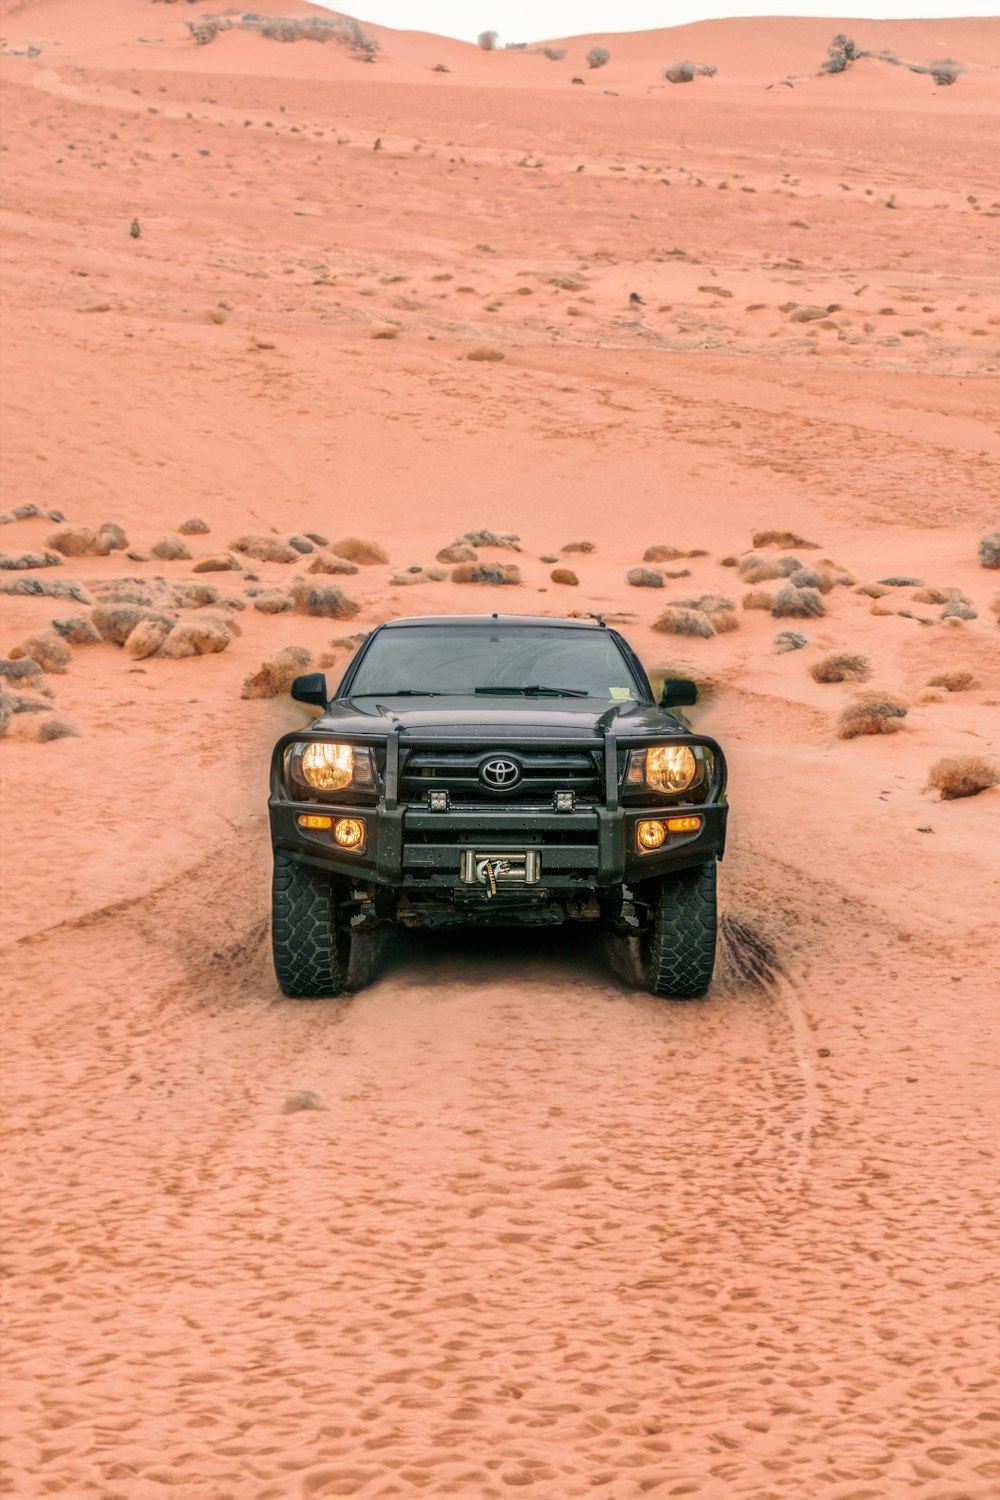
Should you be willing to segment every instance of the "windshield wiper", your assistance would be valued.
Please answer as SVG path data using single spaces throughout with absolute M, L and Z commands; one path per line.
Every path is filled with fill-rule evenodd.
M 435 696 L 462 696 L 462 695 L 441 690 L 424 690 L 408 688 L 402 689 L 387 689 L 377 692 L 357 693 L 350 693 L 346 696 L 351 699 L 364 698 L 375 698 L 405 696 L 430 697 Z
M 475 695 L 509 695 L 526 696 L 581 697 L 585 698 L 590 696 L 587 690 L 565 687 L 556 687 L 535 684 L 522 686 L 481 686 L 474 689 Z

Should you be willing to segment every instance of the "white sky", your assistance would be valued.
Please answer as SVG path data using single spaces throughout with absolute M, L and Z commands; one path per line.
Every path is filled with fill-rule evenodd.
M 483 30 L 497 30 L 502 43 L 593 33 L 643 30 L 738 15 L 831 16 L 832 6 L 822 0 L 718 0 L 605 0 L 363 0 L 349 0 L 336 5 L 330 0 L 317 2 L 367 21 L 403 30 L 419 30 L 471 41 Z M 868 19 L 944 18 L 949 16 L 988 17 L 1000 16 L 1000 0 L 874 0 L 868 4 L 849 4 L 848 17 L 832 14 L 832 30 L 839 30 L 844 20 Z

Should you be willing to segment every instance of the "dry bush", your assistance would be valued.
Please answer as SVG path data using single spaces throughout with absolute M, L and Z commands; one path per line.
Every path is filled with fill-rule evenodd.
M 101 639 L 97 631 L 89 619 L 78 617 L 60 619 L 54 619 L 52 623 L 54 630 L 70 645 L 97 644 Z
M 979 544 L 978 551 L 978 557 L 982 566 L 991 569 L 1000 569 L 1000 531 L 995 531 L 982 539 Z
M 590 69 L 597 69 L 607 64 L 610 60 L 610 53 L 606 48 L 595 46 L 590 49 L 586 55 L 586 60 Z
M 299 646 L 288 646 L 264 661 L 258 669 L 244 680 L 241 692 L 242 699 L 272 698 L 289 690 L 294 679 L 309 668 L 312 659 L 311 654 L 306 648 Z
M 785 548 L 801 548 L 813 550 L 817 550 L 820 545 L 807 540 L 791 531 L 767 529 L 754 532 L 752 538 L 752 545 L 755 549 L 773 545 Z
M 311 585 L 300 579 L 294 585 L 292 591 L 292 605 L 296 612 L 307 615 L 340 619 L 350 619 L 359 612 L 361 606 L 346 596 L 341 589 Z
M 560 549 L 563 554 L 575 553 L 586 554 L 593 554 L 596 550 L 596 544 L 590 541 L 577 541 L 566 544 Z
M 749 583 L 754 584 L 772 580 L 786 576 L 785 571 L 777 562 L 750 554 L 739 561 L 738 570 L 740 577 Z
M 688 609 L 672 606 L 667 608 L 651 628 L 659 632 L 707 638 L 714 636 L 715 632 L 714 626 L 708 616 Z
M 188 609 L 201 608 L 218 603 L 220 599 L 219 589 L 211 584 L 196 582 L 182 582 L 174 588 L 171 598 L 172 607 L 179 609 Z
M 65 557 L 90 556 L 106 556 L 116 550 L 123 550 L 128 544 L 124 531 L 114 523 L 104 523 L 98 530 L 88 527 L 61 526 L 47 538 L 47 545 Z
M 182 535 L 204 534 L 208 533 L 210 529 L 206 521 L 202 518 L 198 516 L 194 516 L 187 519 L 180 524 L 177 529 L 178 533 Z
M 69 719 L 60 715 L 53 715 L 52 717 L 45 719 L 40 722 L 37 734 L 37 739 L 42 742 L 46 742 L 68 737 L 78 736 L 79 731 L 74 723 Z
M 710 620 L 716 634 L 728 633 L 739 628 L 739 619 L 733 609 L 713 611 L 710 615 Z
M 167 635 L 160 646 L 157 654 L 164 657 L 177 659 L 216 653 L 225 650 L 231 643 L 233 636 L 230 626 L 220 618 L 201 614 L 196 620 L 180 620 Z
M 493 30 L 488 30 L 480 33 L 477 38 L 477 44 L 480 49 L 484 51 L 491 51 L 496 50 L 499 39 L 498 33 Z
M 164 620 L 147 619 L 139 622 L 131 632 L 124 643 L 125 652 L 135 660 L 142 660 L 157 654 L 170 631 L 170 625 Z
M 700 64 L 685 60 L 666 69 L 664 75 L 667 81 L 674 84 L 692 82 L 696 76 L 714 76 L 717 72 L 717 66 L 713 64 Z
M 550 578 L 553 583 L 569 586 L 578 586 L 579 580 L 577 575 L 573 570 L 563 567 L 553 568 L 550 574 Z
M 684 551 L 668 544 L 654 544 L 647 548 L 643 556 L 643 562 L 663 562 L 674 561 L 684 558 L 686 555 Z
M 363 566 L 388 564 L 389 559 L 386 553 L 380 545 L 372 541 L 354 537 L 347 537 L 332 544 L 331 550 L 335 555 L 348 561 Z
M 25 658 L 35 661 L 43 671 L 60 674 L 65 673 L 72 659 L 72 654 L 65 642 L 54 630 L 42 634 L 28 637 L 17 646 L 11 649 L 10 657 L 14 659 Z
M 437 561 L 449 564 L 455 564 L 478 561 L 478 555 L 474 548 L 466 544 L 458 543 L 441 549 L 436 555 Z
M 636 567 L 629 570 L 626 576 L 626 580 L 629 585 L 634 587 L 655 588 L 664 588 L 664 579 L 662 573 L 655 569 L 644 567 Z
M 300 554 L 294 547 L 274 536 L 247 534 L 239 537 L 231 543 L 232 550 L 262 562 L 289 563 L 297 561 Z
M 779 591 L 771 611 L 774 617 L 816 618 L 825 615 L 826 611 L 821 595 L 814 589 L 800 589 L 793 587 L 787 587 Z
M 979 685 L 969 670 L 944 670 L 928 679 L 928 686 L 944 688 L 950 693 L 975 689 Z
M 242 571 L 242 566 L 237 559 L 230 554 L 224 553 L 202 555 L 194 564 L 191 572 L 200 573 L 230 571 Z
M 808 638 L 800 632 L 787 630 L 777 633 L 773 641 L 773 648 L 776 653 L 781 654 L 805 647 L 808 643 Z
M 343 575 L 353 575 L 359 571 L 357 564 L 349 561 L 345 558 L 338 557 L 319 551 L 306 570 L 310 574 Z
M 747 592 L 743 597 L 741 603 L 744 609 L 750 609 L 771 611 L 774 603 L 774 596 L 764 589 L 755 589 Z
M 476 346 L 467 352 L 466 359 L 475 362 L 499 362 L 504 360 L 506 356 L 504 352 L 492 346 Z
M 451 580 L 456 583 L 492 584 L 505 585 L 520 585 L 521 579 L 519 567 L 515 564 L 483 563 L 462 563 L 452 569 Z
M 369 338 L 379 340 L 392 340 L 398 337 L 400 330 L 399 326 L 385 323 L 372 325 L 369 329 Z
M 292 611 L 293 601 L 287 591 L 280 589 L 266 589 L 253 596 L 253 606 L 256 611 L 270 615 Z
M 869 694 L 858 699 L 843 709 L 837 720 L 837 736 L 842 739 L 851 739 L 862 736 L 895 733 L 902 729 L 901 719 L 907 715 L 907 709 L 899 703 L 876 694 Z
M 801 568 L 789 575 L 789 583 L 798 588 L 813 588 L 824 594 L 833 590 L 835 580 L 829 575 L 809 568 Z
M 155 620 L 161 622 L 169 628 L 175 623 L 172 617 L 144 606 L 131 603 L 98 603 L 92 611 L 92 623 L 103 640 L 123 646 L 137 625 L 143 620 Z
M 811 675 L 817 683 L 832 683 L 848 681 L 864 682 L 871 676 L 871 664 L 868 658 L 862 655 L 842 653 L 834 653 L 813 664 L 810 668 Z
M 192 557 L 190 551 L 180 537 L 168 535 L 157 541 L 150 549 L 152 556 L 160 560 L 188 560 Z
M 942 800 L 951 800 L 975 795 L 1000 783 L 1000 768 L 980 756 L 941 757 L 930 768 L 928 787 L 940 792 Z
M 29 656 L 22 658 L 0 658 L 0 677 L 10 682 L 19 681 L 29 678 L 40 678 L 42 674 L 42 669 L 38 662 Z

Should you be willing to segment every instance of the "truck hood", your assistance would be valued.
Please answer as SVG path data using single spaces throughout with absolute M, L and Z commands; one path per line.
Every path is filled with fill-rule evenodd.
M 634 703 L 610 704 L 603 698 L 492 698 L 483 696 L 416 699 L 388 694 L 377 699 L 337 699 L 312 726 L 324 732 L 363 735 L 389 731 L 398 725 L 404 735 L 408 730 L 424 737 L 525 737 L 558 735 L 571 738 L 592 739 L 610 730 L 621 737 L 686 732 L 687 728 L 674 714 L 654 706 Z

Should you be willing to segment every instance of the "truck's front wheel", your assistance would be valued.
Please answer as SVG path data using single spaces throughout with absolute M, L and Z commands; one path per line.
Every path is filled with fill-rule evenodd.
M 714 967 L 717 934 L 716 863 L 714 859 L 710 863 L 665 876 L 651 884 L 649 921 L 640 938 L 640 952 L 644 983 L 651 994 L 677 999 L 693 999 L 704 995 L 710 983 Z
M 337 880 L 319 869 L 303 865 L 287 854 L 275 851 L 272 888 L 272 941 L 275 972 L 282 992 L 288 997 L 306 999 L 333 997 L 342 993 L 346 983 L 351 935 L 338 924 Z

